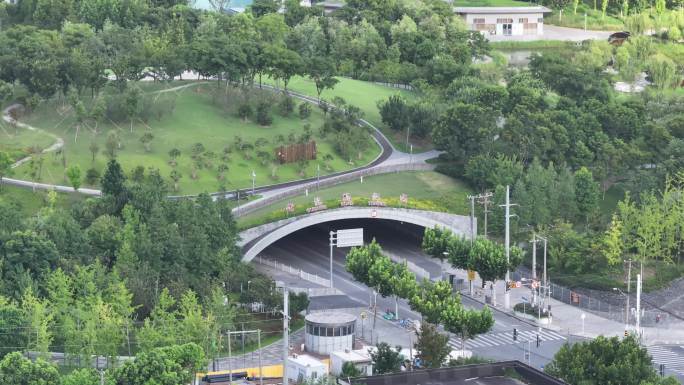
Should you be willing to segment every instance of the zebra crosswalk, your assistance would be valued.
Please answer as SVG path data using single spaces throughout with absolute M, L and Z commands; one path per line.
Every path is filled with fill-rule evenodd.
M 680 350 L 681 354 L 676 352 L 666 346 L 650 346 L 646 349 L 652 357 L 654 366 L 655 366 L 657 370 L 660 364 L 665 364 L 665 371 L 670 371 L 679 375 L 684 375 L 684 350 Z
M 518 330 L 517 342 L 513 340 L 513 332 L 490 333 L 479 335 L 475 338 L 466 340 L 465 349 L 483 348 L 506 345 L 509 345 L 526 341 L 536 342 L 537 335 L 539 335 L 540 341 L 545 342 L 543 341 L 565 340 L 566 338 L 558 333 L 550 330 L 546 330 L 542 329 L 541 331 L 531 330 Z M 449 345 L 455 349 L 461 349 L 461 339 L 453 336 L 450 338 Z

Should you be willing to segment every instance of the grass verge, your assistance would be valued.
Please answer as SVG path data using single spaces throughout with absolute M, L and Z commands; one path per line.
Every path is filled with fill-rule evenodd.
M 405 207 L 435 211 L 441 211 L 464 215 L 468 213 L 467 195 L 472 192 L 465 184 L 457 180 L 435 172 L 404 172 L 398 173 L 386 174 L 363 178 L 363 183 L 358 180 L 315 191 L 310 191 L 308 197 L 304 194 L 279 201 L 258 210 L 238 219 L 239 228 L 244 229 L 287 218 L 289 214 L 284 210 L 288 203 L 293 203 L 295 207 L 294 216 L 305 214 L 307 208 L 313 206 L 313 197 L 319 197 L 328 208 L 335 208 L 340 207 L 340 200 L 343 193 L 351 193 L 355 206 L 367 206 L 372 193 L 378 193 L 386 204 L 390 207 Z M 402 193 L 408 195 L 408 205 L 403 205 L 398 198 Z

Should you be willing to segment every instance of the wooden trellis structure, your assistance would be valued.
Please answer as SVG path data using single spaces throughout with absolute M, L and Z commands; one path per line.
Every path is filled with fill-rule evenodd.
M 275 149 L 276 156 L 280 164 L 296 162 L 302 160 L 311 160 L 316 159 L 317 153 L 316 142 L 312 140 L 306 143 L 299 143 L 281 146 Z

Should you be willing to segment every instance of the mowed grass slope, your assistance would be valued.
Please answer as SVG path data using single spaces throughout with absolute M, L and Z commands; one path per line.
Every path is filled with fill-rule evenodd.
M 341 97 L 349 104 L 359 107 L 364 112 L 364 119 L 380 129 L 387 136 L 394 146 L 403 151 L 407 151 L 405 144 L 405 133 L 399 133 L 393 132 L 383 124 L 377 105 L 379 101 L 387 100 L 390 96 L 398 94 L 408 100 L 413 100 L 417 97 L 410 91 L 386 86 L 371 82 L 338 77 L 338 82 L 332 90 L 325 89 L 322 93 L 320 98 L 330 101 L 335 97 Z M 315 84 L 311 79 L 303 77 L 295 77 L 288 84 L 289 90 L 315 97 L 317 96 Z M 420 152 L 433 148 L 428 144 L 421 144 L 415 143 L 414 152 Z M 264 82 L 268 84 L 275 84 L 282 88 L 282 84 L 266 78 Z
M 217 168 L 225 146 L 234 147 L 234 136 L 240 136 L 244 142 L 254 143 L 257 138 L 264 138 L 269 141 L 261 150 L 274 154 L 274 148 L 282 144 L 275 139 L 279 135 L 287 136 L 292 133 L 298 136 L 303 133 L 305 124 L 310 124 L 318 147 L 318 160 L 322 159 L 324 154 L 331 154 L 335 158 L 329 163 L 334 172 L 361 166 L 373 160 L 381 150 L 369 136 L 369 147 L 351 164 L 337 155 L 331 143 L 318 136 L 318 129 L 323 123 L 322 113 L 314 108 L 310 118 L 301 121 L 296 112 L 288 117 L 279 116 L 274 102 L 272 110 L 273 124 L 267 128 L 250 121 L 243 121 L 232 112 L 213 104 L 210 89 L 214 84 L 194 85 L 178 91 L 174 111 L 158 120 L 154 118 L 147 124 L 135 121 L 132 133 L 127 122 L 102 124 L 96 133 L 83 127 L 76 137 L 74 116 L 71 110 L 63 112 L 61 102 L 54 102 L 41 107 L 31 115 L 25 118 L 26 122 L 65 139 L 65 154 L 67 166 L 77 164 L 83 172 L 92 167 L 103 172 L 108 159 L 104 152 L 109 131 L 116 130 L 121 138 L 121 147 L 116 157 L 127 172 L 137 166 L 161 170 L 161 175 L 171 183 L 168 151 L 175 147 L 181 151 L 177 168 L 182 175 L 179 194 L 193 194 L 206 191 L 218 191 L 220 184 L 229 189 L 252 187 L 252 169 L 256 174 L 256 185 L 266 185 L 315 175 L 318 161 L 309 161 L 302 176 L 296 164 L 277 166 L 277 179 L 272 178 L 272 164 L 263 164 L 256 156 L 256 150 L 247 151 L 248 156 L 235 149 L 229 154 L 228 170 L 223 181 L 219 181 Z M 207 150 L 217 154 L 212 167 L 198 170 L 196 180 L 191 179 L 192 168 L 191 149 L 194 143 L 202 143 Z M 61 156 L 46 155 L 41 177 L 41 181 L 53 183 L 66 183 Z M 146 152 L 140 139 L 147 129 L 154 135 L 150 152 Z M 92 142 L 98 143 L 99 151 L 93 162 L 89 148 Z M 22 166 L 16 173 L 26 179 L 29 174 L 29 166 Z M 325 168 L 321 165 L 321 174 L 325 174 Z
M 354 181 L 319 190 L 309 191 L 309 196 L 301 195 L 281 200 L 238 219 L 238 224 L 243 228 L 252 227 L 259 224 L 269 222 L 273 217 L 284 213 L 286 205 L 291 202 L 300 207 L 312 207 L 314 197 L 319 197 L 322 201 L 335 200 L 339 201 L 343 193 L 350 193 L 353 198 L 361 197 L 370 198 L 373 193 L 378 193 L 383 198 L 397 200 L 402 193 L 408 195 L 409 201 L 414 200 L 431 201 L 445 211 L 464 215 L 468 213 L 467 195 L 471 193 L 471 189 L 463 183 L 457 180 L 436 172 L 404 172 L 372 176 L 363 178 L 363 184 L 360 179 Z

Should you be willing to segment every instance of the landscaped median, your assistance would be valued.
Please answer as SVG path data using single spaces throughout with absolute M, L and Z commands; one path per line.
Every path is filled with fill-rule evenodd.
M 245 229 L 291 217 L 306 214 L 308 208 L 325 206 L 329 209 L 343 207 L 343 194 L 351 194 L 351 205 L 345 202 L 345 206 L 363 206 L 368 207 L 374 193 L 378 195 L 380 200 L 385 207 L 394 207 L 446 212 L 458 214 L 468 214 L 467 196 L 470 192 L 469 188 L 460 181 L 435 172 L 403 172 L 366 177 L 350 182 L 319 190 L 284 199 L 238 218 L 238 224 L 241 229 Z M 405 194 L 406 200 L 401 199 L 401 194 Z M 320 202 L 313 202 L 317 197 Z

